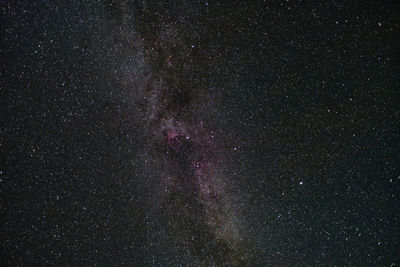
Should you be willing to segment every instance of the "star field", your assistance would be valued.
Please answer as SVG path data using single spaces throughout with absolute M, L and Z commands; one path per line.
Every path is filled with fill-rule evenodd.
M 118 1 L 6 1 L 1 1 L 1 28 L 0 73 L 1 105 L 0 146 L 2 157 L 0 168 L 0 266 L 23 265 L 232 266 L 396 266 L 399 262 L 400 164 L 399 141 L 399 6 L 394 1 L 355 3 L 347 1 L 308 2 L 304 1 Z

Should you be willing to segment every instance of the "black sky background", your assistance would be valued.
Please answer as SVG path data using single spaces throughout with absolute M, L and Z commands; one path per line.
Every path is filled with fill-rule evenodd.
M 202 254 L 185 256 L 183 250 L 169 245 L 169 238 L 158 231 L 166 218 L 154 211 L 162 190 L 159 185 L 163 164 L 159 162 L 159 150 L 153 142 L 145 123 L 146 118 L 131 80 L 140 80 L 140 73 L 150 72 L 184 88 L 190 88 L 190 96 L 182 99 L 191 103 L 181 116 L 200 116 L 219 137 L 226 161 L 223 168 L 236 195 L 234 205 L 241 213 L 248 237 L 247 252 L 252 261 L 240 263 L 255 266 L 331 265 L 386 266 L 399 263 L 399 191 L 400 187 L 399 156 L 399 5 L 394 1 L 328 1 L 324 2 L 290 1 L 249 1 L 222 3 L 199 1 L 120 2 L 116 1 L 1 1 L 1 103 L 0 147 L 2 156 L 0 174 L 0 265 L 114 265 L 159 266 L 192 265 L 201 261 Z M 174 58 L 172 70 L 165 66 L 165 60 L 170 54 Z M 224 265 L 224 256 L 215 255 L 217 265 Z

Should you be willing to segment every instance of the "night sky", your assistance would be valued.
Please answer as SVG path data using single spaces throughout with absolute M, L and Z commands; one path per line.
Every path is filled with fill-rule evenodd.
M 109 0 L 89 1 L 25 1 L 1 0 L 0 104 L 0 266 L 93 265 L 116 266 L 399 266 L 400 258 L 400 78 L 400 5 L 394 1 L 182 1 Z

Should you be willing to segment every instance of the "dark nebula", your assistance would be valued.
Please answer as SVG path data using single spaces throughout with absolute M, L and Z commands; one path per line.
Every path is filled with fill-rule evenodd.
M 399 61 L 400 21 L 399 5 L 393 1 L 324 1 L 312 3 L 307 1 L 147 1 L 140 0 L 60 1 L 17 1 L 5 0 L 0 2 L 1 21 L 0 80 L 1 104 L 0 146 L 3 160 L 0 168 L 0 266 L 92 265 L 131 266 L 395 266 L 399 265 L 400 163 Z

